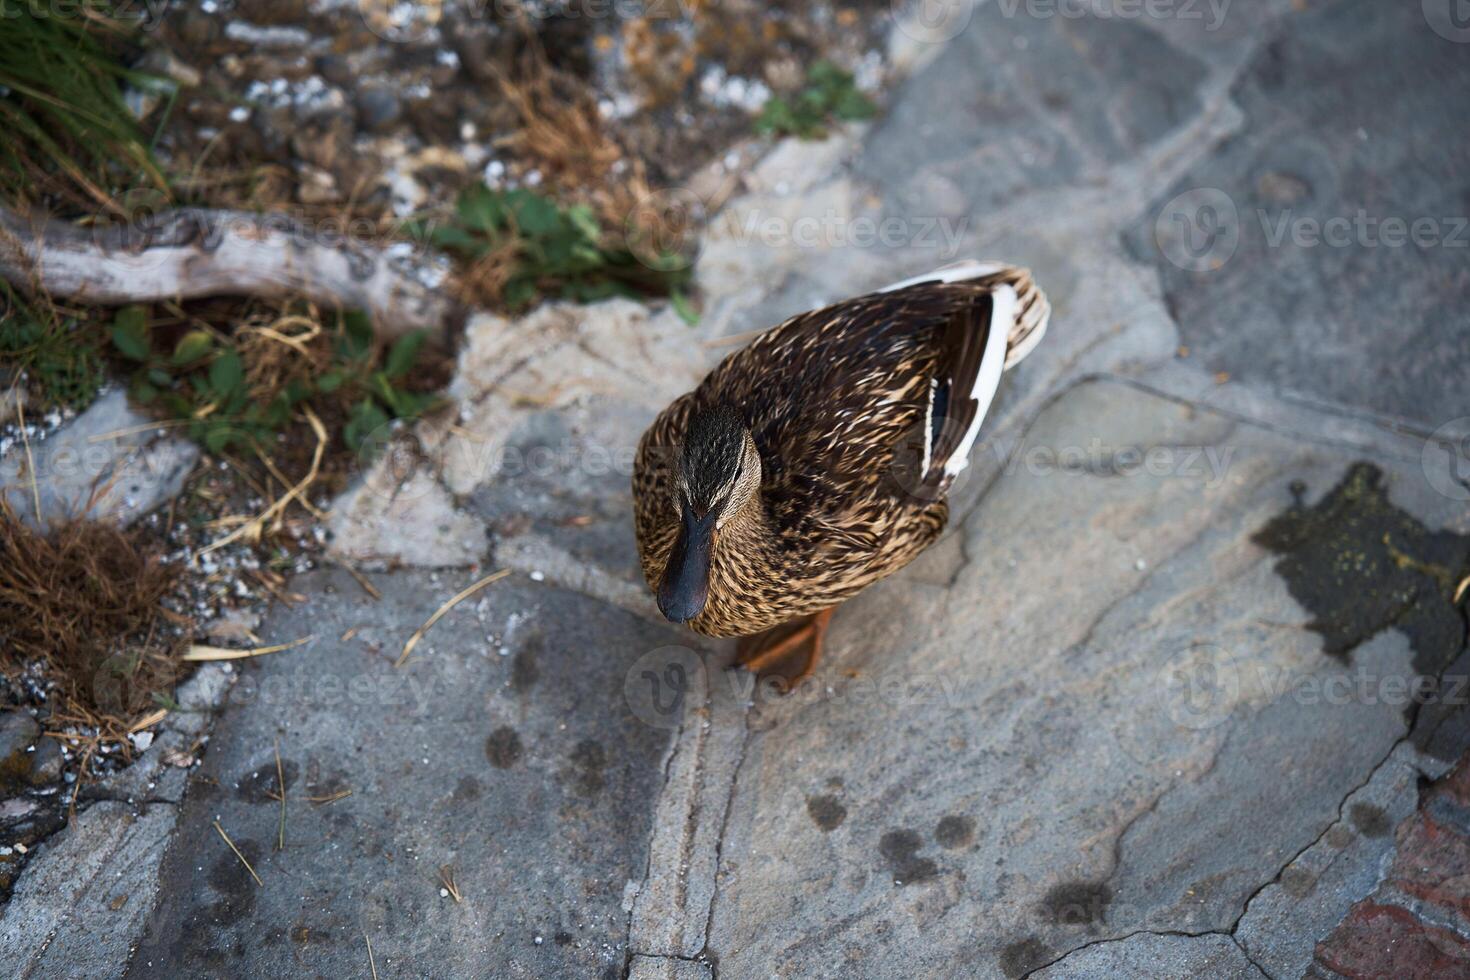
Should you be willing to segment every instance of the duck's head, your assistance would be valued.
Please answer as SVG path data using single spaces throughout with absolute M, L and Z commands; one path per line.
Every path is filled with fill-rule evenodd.
M 761 460 L 753 439 L 738 411 L 721 404 L 698 412 L 691 419 L 676 466 L 676 506 L 679 512 L 680 528 L 657 590 L 658 607 L 669 620 L 681 624 L 697 617 L 707 603 L 711 564 L 718 538 L 731 522 L 740 522 L 757 499 L 761 480 Z

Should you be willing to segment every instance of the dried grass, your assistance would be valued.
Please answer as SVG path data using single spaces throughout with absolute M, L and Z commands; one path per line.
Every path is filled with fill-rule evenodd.
M 76 518 L 42 533 L 20 522 L 7 500 L 0 499 L 0 670 L 13 680 L 32 663 L 41 662 L 61 697 L 52 722 L 69 717 L 118 739 L 124 737 L 140 716 L 157 708 L 153 695 L 170 692 L 178 676 L 179 657 L 184 641 L 177 628 L 190 621 L 164 607 L 163 602 L 178 586 L 180 571 L 144 546 L 140 533 L 124 530 L 109 522 Z
M 250 874 L 258 886 L 263 886 L 261 879 L 249 862 L 224 830 L 217 819 L 212 823 L 219 834 L 231 850 Z
M 642 160 L 631 156 L 606 131 L 591 88 L 586 83 L 551 66 L 538 45 L 529 44 L 513 75 L 494 69 L 501 95 L 518 114 L 520 129 L 499 141 L 536 166 L 562 199 L 591 204 L 606 228 L 621 230 L 651 193 Z
M 327 369 L 331 361 L 331 339 L 322 326 L 320 316 L 315 306 L 309 306 L 306 315 L 291 313 L 273 313 L 254 317 L 236 330 L 235 342 L 246 370 L 246 379 L 254 398 L 262 403 L 269 402 L 293 382 L 306 383 Z
M 315 635 L 309 635 L 290 642 L 246 649 L 238 649 L 194 644 L 179 658 L 184 661 L 193 662 L 245 659 L 285 651 L 308 643 L 315 639 Z
M 453 866 L 444 864 L 439 870 L 439 879 L 442 887 L 456 904 L 462 904 L 463 896 L 455 880 Z
M 516 236 L 510 236 L 498 247 L 492 249 L 466 266 L 458 279 L 458 291 L 463 300 L 473 306 L 488 307 L 498 307 L 504 298 L 505 287 L 516 271 L 522 246 Z
M 444 603 L 414 632 L 406 643 L 394 666 L 401 667 L 407 662 L 413 650 L 432 626 L 456 605 L 488 585 L 509 575 L 512 569 L 499 570 L 484 577 L 462 590 Z

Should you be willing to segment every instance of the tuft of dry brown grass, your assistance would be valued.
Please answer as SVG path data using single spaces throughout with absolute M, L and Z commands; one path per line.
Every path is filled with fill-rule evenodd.
M 501 96 L 518 114 L 520 128 L 500 142 L 537 167 L 562 200 L 590 203 L 607 229 L 622 229 L 629 216 L 651 193 L 643 162 L 626 151 L 606 130 L 591 87 L 585 82 L 555 68 L 536 44 L 530 44 L 513 73 L 494 70 Z
M 141 716 L 157 707 L 153 694 L 171 693 L 178 674 L 186 618 L 166 608 L 162 601 L 176 589 L 181 571 L 144 545 L 141 535 L 106 522 L 76 518 L 42 533 L 19 521 L 7 500 L 0 499 L 0 670 L 13 679 L 39 661 L 62 698 L 52 717 L 78 719 L 120 740 Z
M 492 249 L 466 266 L 458 279 L 457 286 L 463 299 L 473 306 L 496 307 L 502 302 L 506 286 L 515 273 L 521 252 L 521 243 L 513 236 L 508 238 L 498 247 Z
M 294 382 L 305 383 L 324 372 L 331 363 L 331 336 L 323 327 L 321 315 L 313 304 L 304 304 L 304 312 L 298 313 L 279 309 L 256 312 L 235 330 L 235 343 L 245 367 L 246 379 L 253 397 L 260 402 L 269 402 Z

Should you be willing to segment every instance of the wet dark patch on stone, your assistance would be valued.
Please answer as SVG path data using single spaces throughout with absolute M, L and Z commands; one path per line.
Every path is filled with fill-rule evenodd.
M 1042 900 L 1042 909 L 1052 923 L 1058 925 L 1092 925 L 1106 921 L 1106 910 L 1112 899 L 1111 889 L 1103 882 L 1074 881 L 1058 884 L 1049 890 Z
M 500 769 L 509 769 L 523 756 L 523 745 L 519 735 L 514 729 L 508 726 L 501 726 L 493 731 L 486 740 L 485 749 L 486 756 L 492 765 Z
M 277 768 L 274 758 L 238 780 L 237 795 L 243 800 L 253 803 L 272 803 L 278 805 L 282 789 L 279 785 Z M 285 789 L 288 790 L 296 782 L 300 767 L 294 761 L 283 758 L 281 762 L 281 773 L 284 777 Z
M 1352 804 L 1349 810 L 1349 818 L 1355 828 L 1366 837 L 1375 838 L 1386 836 L 1391 829 L 1390 821 L 1382 809 L 1372 804 Z
M 919 857 L 916 853 L 923 844 L 921 836 L 912 830 L 899 829 L 889 831 L 882 836 L 879 843 L 879 850 L 889 866 L 896 884 L 905 885 L 935 877 L 938 872 L 937 866 L 931 859 Z
M 235 854 L 227 850 L 211 863 L 206 879 L 209 886 L 222 897 L 206 909 L 206 921 L 213 925 L 230 926 L 239 920 L 249 918 L 255 907 L 256 885 L 249 872 Z M 252 867 L 258 866 L 261 859 L 261 847 L 249 838 L 231 838 L 234 844 L 250 863 Z
M 533 638 L 512 658 L 511 685 L 516 692 L 524 693 L 530 690 L 540 678 L 540 672 L 537 663 L 537 655 L 540 651 L 541 645 L 539 638 Z
M 554 934 L 553 939 L 556 944 L 560 946 L 566 946 L 571 944 L 573 938 L 570 933 L 563 931 L 559 931 Z
M 1289 896 L 1295 899 L 1300 899 L 1311 893 L 1316 887 L 1316 877 L 1307 871 L 1295 868 L 1288 868 L 1281 873 L 1280 882 L 1283 889 Z
M 1004 975 L 1011 980 L 1016 980 L 1034 971 L 1052 960 L 1052 954 L 1036 936 L 1029 936 L 1006 945 L 1000 955 L 1000 967 Z
M 814 823 L 824 832 L 830 832 L 842 824 L 847 814 L 846 808 L 835 796 L 824 794 L 807 798 L 807 810 Z
M 1326 840 L 1329 845 L 1337 849 L 1343 849 L 1351 845 L 1357 837 L 1349 830 L 1343 827 L 1335 827 L 1326 835 Z
M 579 742 L 570 755 L 571 768 L 568 775 L 575 791 L 584 796 L 597 796 L 605 786 L 605 777 L 603 771 L 607 764 L 605 751 L 602 745 L 594 740 L 589 739 Z
M 935 839 L 945 849 L 955 849 L 970 845 L 974 841 L 975 825 L 973 818 L 963 815 L 947 815 L 939 820 L 935 829 Z
M 1413 652 L 1413 669 L 1423 677 L 1437 677 L 1465 645 L 1466 619 L 1453 603 L 1453 591 L 1470 569 L 1470 536 L 1431 530 L 1390 502 L 1381 469 L 1362 461 L 1351 466 L 1341 482 L 1312 507 L 1304 503 L 1306 487 L 1298 481 L 1290 486 L 1296 502 L 1255 534 L 1252 541 L 1280 555 L 1275 567 L 1293 597 L 1314 616 L 1307 627 L 1321 635 L 1323 652 L 1348 663 L 1353 650 L 1388 627 L 1396 627 L 1407 637 Z M 1404 711 L 1411 722 L 1418 703 L 1410 697 Z
M 458 803 L 470 802 L 480 798 L 484 789 L 479 780 L 472 776 L 466 775 L 460 778 L 452 795 L 452 799 Z M 487 758 L 489 754 L 489 748 L 487 739 Z

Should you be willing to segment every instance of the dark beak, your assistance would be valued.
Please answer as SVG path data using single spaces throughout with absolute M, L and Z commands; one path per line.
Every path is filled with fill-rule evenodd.
M 682 526 L 669 558 L 657 594 L 658 607 L 668 620 L 677 623 L 685 623 L 699 615 L 707 602 L 711 554 L 716 517 L 714 510 L 702 517 L 696 517 L 686 502 L 682 507 Z

